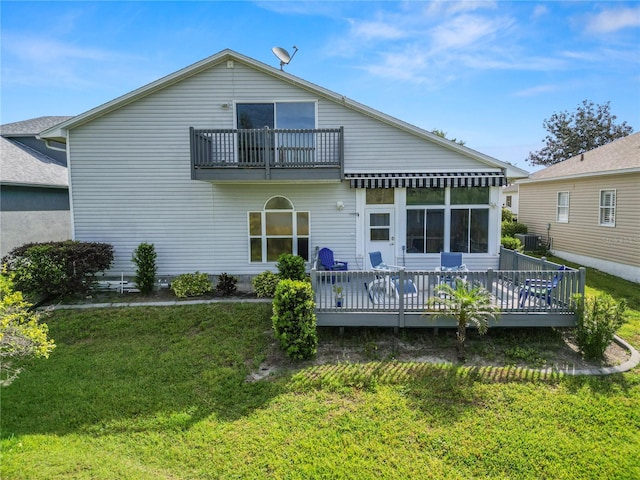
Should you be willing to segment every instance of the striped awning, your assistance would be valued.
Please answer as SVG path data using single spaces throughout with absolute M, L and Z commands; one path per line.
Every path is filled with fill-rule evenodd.
M 437 173 L 378 173 L 356 174 L 345 174 L 345 179 L 349 180 L 351 188 L 415 188 L 470 187 L 501 186 L 506 185 L 506 178 L 503 172 L 455 172 L 447 173 L 439 172 Z

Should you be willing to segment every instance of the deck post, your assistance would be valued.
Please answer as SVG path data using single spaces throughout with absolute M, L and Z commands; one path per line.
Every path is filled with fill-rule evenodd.
M 404 304 L 405 276 L 405 272 L 404 268 L 400 268 L 399 271 L 398 286 L 397 288 L 399 300 L 398 304 L 399 308 L 398 317 L 398 325 L 401 329 L 405 327 Z
M 585 293 L 586 281 L 586 268 L 584 267 L 579 267 L 579 278 L 578 293 L 584 298 Z

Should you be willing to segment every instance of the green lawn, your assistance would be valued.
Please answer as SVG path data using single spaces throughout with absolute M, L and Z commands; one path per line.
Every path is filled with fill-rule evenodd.
M 394 362 L 325 365 L 300 369 L 251 384 L 244 379 L 267 355 L 271 312 L 269 304 L 217 304 L 187 306 L 56 311 L 47 321 L 58 346 L 48 360 L 30 361 L 21 377 L 1 392 L 2 459 L 0 473 L 1 479 L 111 479 L 262 478 L 297 479 L 334 478 L 373 479 L 390 478 L 640 479 L 640 370 L 608 377 L 561 377 L 512 368 L 480 368 Z M 608 289 L 617 297 L 626 296 L 632 308 L 621 335 L 640 348 L 640 304 L 636 287 L 620 280 L 602 279 L 589 271 L 589 288 Z

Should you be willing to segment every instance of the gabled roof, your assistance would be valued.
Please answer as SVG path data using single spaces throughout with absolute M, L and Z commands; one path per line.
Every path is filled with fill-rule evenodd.
M 330 100 L 363 114 L 408 132 L 449 149 L 460 153 L 490 167 L 504 169 L 508 178 L 522 178 L 528 176 L 528 172 L 484 154 L 445 139 L 425 130 L 412 125 L 390 116 L 324 88 L 231 50 L 226 49 L 196 63 L 77 116 L 41 133 L 41 138 L 65 142 L 67 131 L 91 121 L 117 109 L 210 68 L 216 65 L 230 60 L 235 61 L 308 91 L 316 95 Z
M 39 186 L 66 188 L 68 184 L 67 168 L 56 160 L 21 143 L 4 137 L 0 137 L 1 166 L 0 171 L 0 182 L 4 185 Z
M 571 178 L 632 172 L 640 172 L 640 132 L 618 139 L 610 143 L 550 166 L 531 175 L 528 179 L 518 183 L 550 180 L 557 180 L 565 178 Z
M 0 135 L 7 137 L 32 136 L 35 136 L 44 130 L 49 129 L 60 123 L 73 118 L 69 116 L 44 116 L 26 120 L 0 125 Z

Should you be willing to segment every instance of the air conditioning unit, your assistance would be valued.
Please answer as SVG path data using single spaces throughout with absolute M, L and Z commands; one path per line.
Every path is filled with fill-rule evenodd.
M 540 237 L 536 235 L 528 234 L 516 234 L 515 237 L 521 242 L 524 247 L 524 251 L 533 251 L 538 249 Z

